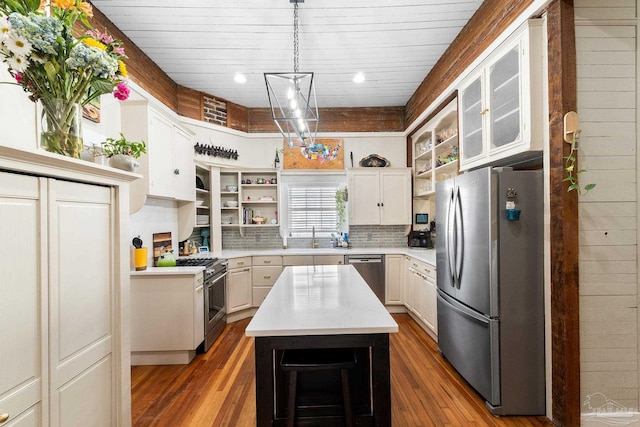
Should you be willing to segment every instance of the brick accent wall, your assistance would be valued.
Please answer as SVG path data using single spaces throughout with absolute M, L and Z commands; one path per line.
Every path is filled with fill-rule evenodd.
M 204 115 L 204 119 L 206 122 L 215 124 L 227 127 L 227 104 L 225 101 L 212 97 L 204 95 L 203 98 Z

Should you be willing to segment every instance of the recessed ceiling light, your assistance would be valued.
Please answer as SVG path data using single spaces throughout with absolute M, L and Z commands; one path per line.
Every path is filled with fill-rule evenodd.
M 246 83 L 247 79 L 245 75 L 241 73 L 236 73 L 234 77 L 234 81 L 241 84 L 244 83 Z
M 355 83 L 361 83 L 365 81 L 365 77 L 364 73 L 360 72 L 359 72 L 354 76 L 353 81 Z

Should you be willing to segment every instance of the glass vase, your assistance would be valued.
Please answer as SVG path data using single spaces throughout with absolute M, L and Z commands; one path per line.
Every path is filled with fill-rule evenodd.
M 82 106 L 78 103 L 73 103 L 63 99 L 56 99 L 41 99 L 42 107 L 41 138 L 40 143 L 41 147 L 50 152 L 55 153 L 74 158 L 80 158 L 83 149 L 82 126 Z

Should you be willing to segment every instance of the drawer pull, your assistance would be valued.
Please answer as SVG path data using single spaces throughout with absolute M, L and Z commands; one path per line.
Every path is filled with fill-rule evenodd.
M 239 261 L 238 260 L 237 265 L 244 265 L 244 261 Z
M 271 275 L 264 275 L 264 277 L 263 275 L 264 279 L 270 279 L 271 277 Z
M 263 262 L 267 264 L 272 262 L 270 261 L 272 260 L 265 260 Z
M 425 268 L 424 270 L 428 273 L 432 272 L 428 269 L 426 268 Z
M 8 413 L 4 413 L 0 414 L 0 424 L 2 424 L 8 421 L 9 417 L 10 417 Z
M 250 271 L 251 270 L 247 267 L 248 268 L 245 268 L 241 271 L 246 272 Z

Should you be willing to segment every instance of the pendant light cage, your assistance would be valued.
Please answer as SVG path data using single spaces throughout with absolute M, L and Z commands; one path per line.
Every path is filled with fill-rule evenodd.
M 294 72 L 270 73 L 264 74 L 272 116 L 275 123 L 290 147 L 297 146 L 307 146 L 315 142 L 319 118 L 314 81 L 314 72 L 299 72 L 298 68 L 299 48 L 298 27 L 298 3 L 304 0 L 290 0 L 294 5 Z

